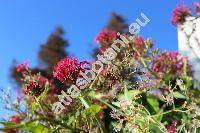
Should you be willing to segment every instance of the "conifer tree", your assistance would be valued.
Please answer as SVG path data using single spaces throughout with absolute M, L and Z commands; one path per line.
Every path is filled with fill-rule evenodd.
M 31 72 L 34 74 L 39 73 L 46 78 L 51 79 L 52 77 L 52 73 L 54 65 L 60 60 L 65 57 L 69 55 L 68 54 L 66 51 L 66 47 L 69 45 L 67 40 L 63 38 L 64 32 L 64 31 L 61 27 L 57 27 L 53 33 L 51 33 L 48 39 L 45 43 L 41 45 L 38 55 L 39 65 L 34 68 L 31 68 Z M 21 84 L 21 79 L 22 75 L 16 71 L 16 60 L 13 64 L 13 65 L 11 68 L 11 76 L 17 84 L 18 85 L 20 86 Z

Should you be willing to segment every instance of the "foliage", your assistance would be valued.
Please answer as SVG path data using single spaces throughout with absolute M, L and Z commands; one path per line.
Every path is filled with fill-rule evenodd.
M 58 41 L 54 44 L 55 36 L 53 33 L 47 45 L 43 45 L 40 53 L 40 57 L 46 65 L 45 74 L 35 72 L 34 69 L 29 68 L 26 63 L 21 64 L 16 66 L 14 70 L 23 79 L 20 81 L 21 89 L 21 96 L 19 94 L 15 103 L 10 100 L 10 94 L 2 90 L 4 93 L 3 99 L 6 103 L 7 107 L 17 113 L 9 119 L 0 123 L 4 126 L 1 130 L 9 133 L 25 131 L 35 133 L 49 133 L 54 132 L 58 133 L 65 132 L 93 132 L 97 133 L 100 132 L 132 132 L 141 133 L 152 132 L 159 133 L 166 132 L 170 133 L 183 132 L 200 132 L 200 91 L 194 88 L 192 76 L 191 67 L 187 59 L 179 53 L 175 51 L 163 51 L 153 48 L 153 41 L 149 38 L 145 39 L 141 36 L 137 35 L 120 51 L 115 59 L 109 64 L 104 64 L 103 69 L 92 82 L 87 85 L 85 89 L 81 89 L 80 95 L 71 102 L 60 115 L 55 114 L 52 109 L 52 104 L 60 100 L 59 96 L 62 90 L 67 92 L 80 76 L 80 71 L 87 71 L 91 66 L 92 62 L 89 63 L 88 61 L 80 62 L 75 58 L 65 57 L 67 54 L 63 51 L 64 41 Z M 101 31 L 97 38 L 101 52 L 110 47 L 114 40 L 120 37 L 117 36 L 118 29 L 113 28 L 112 23 L 108 28 Z M 124 21 L 116 16 L 122 23 L 118 24 L 123 35 L 127 40 L 131 35 L 126 32 L 126 24 L 123 24 Z M 41 52 L 51 48 L 52 52 Z M 57 37 L 62 36 L 61 30 Z M 55 44 L 60 48 L 55 48 Z

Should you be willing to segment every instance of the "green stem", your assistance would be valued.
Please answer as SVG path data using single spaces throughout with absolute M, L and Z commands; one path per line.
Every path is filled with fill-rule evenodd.
M 90 107 L 88 106 L 90 106 L 87 102 L 83 97 L 79 97 L 79 99 L 83 105 L 84 105 L 86 109 Z
M 101 132 L 104 133 L 103 125 L 102 125 L 101 121 L 97 115 L 95 117 L 95 121 L 96 119 L 98 126 L 99 124 L 100 130 Z M 90 106 L 87 102 L 83 97 L 79 97 L 80 100 L 85 107 L 86 109 L 90 107 Z
M 119 111 L 119 110 L 115 108 L 115 107 L 110 104 L 109 104 L 106 102 L 98 98 L 96 98 L 97 100 L 105 104 L 112 109 L 115 110 Z
M 57 120 L 51 119 L 53 118 L 45 117 L 41 117 L 40 120 L 46 120 L 57 125 L 59 125 L 74 132 L 75 133 L 79 133 L 81 131 L 86 132 L 84 130 L 77 128 L 73 128 Z
M 158 116 L 166 114 L 173 112 L 180 112 L 185 113 L 189 111 L 189 110 L 184 111 L 182 110 L 178 110 L 182 108 L 176 108 L 178 109 L 173 109 L 160 114 L 152 115 L 150 116 L 153 117 Z
M 135 52 L 136 51 L 140 58 L 141 64 L 153 75 L 157 78 L 159 78 L 157 74 L 149 68 L 143 56 L 140 54 L 138 50 L 134 48 Z
M 99 125 L 101 133 L 104 133 L 103 125 L 102 125 L 101 121 L 98 116 L 95 116 L 95 120 L 96 120 L 98 125 Z

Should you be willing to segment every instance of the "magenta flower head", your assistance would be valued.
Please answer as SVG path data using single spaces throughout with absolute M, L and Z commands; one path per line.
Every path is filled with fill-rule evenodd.
M 138 49 L 141 48 L 144 43 L 144 38 L 141 36 L 136 36 L 135 41 L 134 39 L 135 43 L 135 47 Z
M 16 71 L 19 73 L 26 71 L 29 69 L 29 63 L 27 62 L 23 62 L 25 63 L 18 64 L 16 67 Z
M 199 14 L 200 14 L 200 2 L 194 2 L 193 4 L 195 8 L 196 13 Z
M 167 129 L 167 133 L 177 133 L 177 129 L 175 128 L 177 124 L 177 121 L 174 121 L 170 124 L 166 124 L 165 127 Z
M 176 126 L 177 125 L 177 121 L 172 121 L 171 126 Z
M 184 23 L 187 17 L 191 15 L 191 9 L 189 7 L 182 5 L 180 5 L 174 9 L 173 12 L 172 20 L 171 21 L 173 25 L 182 24 Z
M 78 60 L 75 58 L 65 58 L 63 59 L 57 63 L 57 64 L 54 68 L 53 77 L 58 79 L 60 81 L 64 83 L 70 84 L 76 82 L 76 80 L 79 76 L 80 71 L 84 71 L 84 64 L 89 64 L 89 63 L 85 61 L 83 62 L 78 63 Z
M 16 123 L 20 123 L 22 119 L 23 118 L 19 115 L 15 115 L 11 117 L 10 120 L 12 122 Z
M 101 31 L 97 36 L 95 40 L 96 40 L 96 42 L 101 44 L 102 45 L 103 45 L 107 44 L 111 42 L 117 38 L 117 32 L 113 30 L 105 29 Z
M 184 66 L 186 62 L 187 64 L 188 70 L 188 74 L 190 74 L 190 65 L 188 63 L 188 59 L 177 52 L 175 51 L 167 51 L 169 52 L 164 52 L 160 53 L 157 57 L 153 62 L 153 65 L 152 66 L 154 71 L 158 73 L 163 74 L 169 73 L 175 76 L 181 76 L 184 72 Z
M 10 122 L 12 122 L 18 124 L 23 120 L 23 116 L 20 114 L 16 115 L 10 117 Z M 11 128 L 12 129 L 7 129 L 6 128 L 5 133 L 20 133 L 22 132 L 14 128 L 13 129 Z
M 45 85 L 48 81 L 49 82 L 47 78 L 44 77 L 39 74 L 35 74 L 37 75 L 30 75 L 28 79 L 27 77 L 28 80 L 26 80 L 24 79 L 25 84 L 24 89 L 24 93 L 26 94 L 33 95 L 37 97 L 38 96 L 44 91 Z

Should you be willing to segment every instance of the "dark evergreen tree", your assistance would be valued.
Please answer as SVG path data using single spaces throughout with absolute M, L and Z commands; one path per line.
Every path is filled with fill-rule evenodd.
M 52 71 L 55 64 L 60 60 L 68 55 L 68 54 L 65 49 L 67 45 L 68 47 L 68 41 L 63 38 L 64 32 L 62 28 L 58 27 L 57 27 L 55 31 L 50 35 L 46 43 L 42 45 L 41 46 L 38 57 L 39 57 L 39 60 L 47 74 L 50 75 L 52 74 Z
M 46 78 L 51 79 L 54 65 L 61 59 L 69 55 L 68 54 L 66 51 L 66 47 L 68 46 L 68 41 L 64 39 L 63 34 L 64 36 L 64 31 L 61 27 L 57 27 L 54 32 L 50 35 L 46 43 L 42 44 L 39 51 L 38 56 L 39 62 L 40 62 L 38 66 L 34 68 L 31 68 L 31 72 L 34 74 L 39 73 Z M 16 71 L 16 60 L 13 64 L 13 65 L 11 68 L 11 76 L 17 84 L 18 85 L 20 86 L 21 84 L 21 79 L 22 75 Z
M 122 32 L 127 32 L 128 30 L 128 24 L 127 24 L 125 19 L 120 15 L 115 13 L 113 13 L 110 18 L 106 27 L 108 29 L 114 30 L 121 33 Z
M 128 25 L 126 21 L 121 15 L 114 13 L 113 12 L 109 20 L 108 21 L 107 26 L 106 24 L 105 29 L 113 30 L 121 33 L 128 32 Z M 100 53 L 99 48 L 100 47 L 96 48 L 93 50 L 92 57 L 96 59 L 97 54 L 98 54 Z

